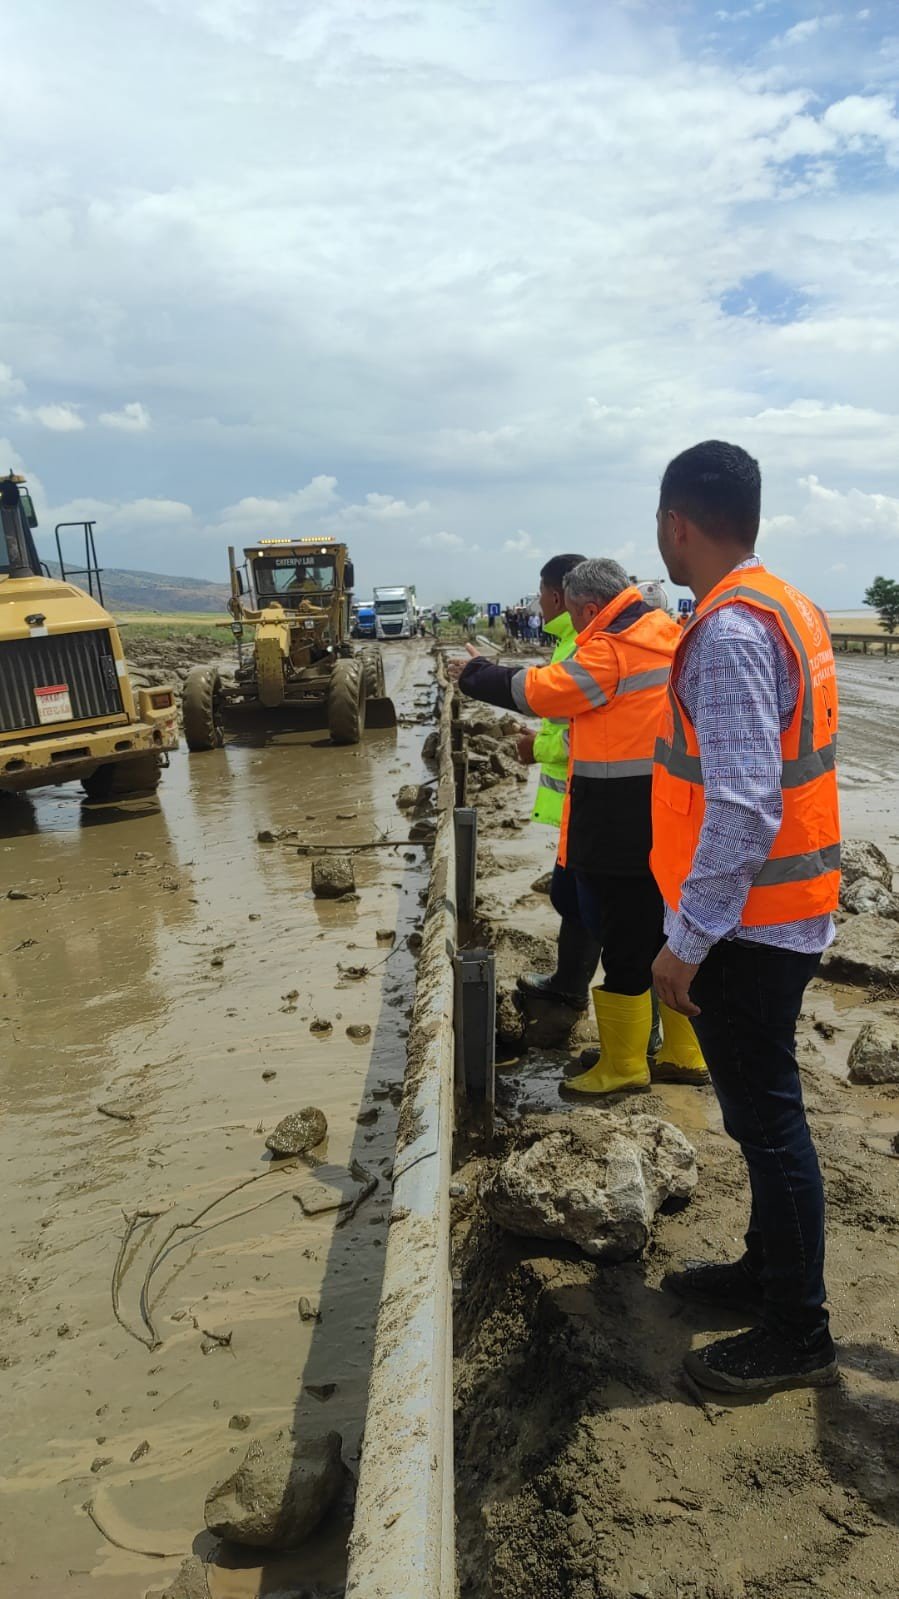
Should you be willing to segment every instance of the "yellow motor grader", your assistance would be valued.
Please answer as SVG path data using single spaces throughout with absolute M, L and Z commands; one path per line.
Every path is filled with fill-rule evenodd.
M 222 746 L 227 715 L 240 709 L 271 712 L 325 706 L 330 737 L 336 745 L 358 744 L 365 727 L 395 727 L 396 709 L 386 694 L 381 650 L 374 644 L 355 648 L 351 638 L 351 612 L 354 571 L 346 545 L 325 536 L 309 538 L 264 539 L 245 549 L 243 567 L 238 566 L 234 548 L 229 548 L 231 629 L 237 646 L 238 662 L 233 681 L 225 681 L 215 666 L 195 666 L 185 682 L 182 707 L 186 743 L 193 752 Z M 246 629 L 252 628 L 252 646 L 246 642 Z
M 118 629 L 103 603 L 101 573 L 97 563 L 92 522 L 57 524 L 56 532 L 59 578 L 40 560 L 32 534 L 38 520 L 23 477 L 11 471 L 0 479 L 0 794 L 80 780 L 90 800 L 103 800 L 157 789 L 167 751 L 177 748 L 177 708 L 172 687 L 134 690 L 130 681 Z M 61 533 L 77 526 L 84 540 L 84 566 L 73 570 L 65 561 Z M 88 592 L 72 583 L 71 577 L 83 578 Z

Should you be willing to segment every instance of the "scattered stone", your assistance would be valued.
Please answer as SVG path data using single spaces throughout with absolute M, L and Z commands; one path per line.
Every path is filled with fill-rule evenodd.
M 497 750 L 490 757 L 491 770 L 499 779 L 514 777 L 516 773 L 516 765 L 501 750 Z
M 498 1043 L 508 1048 L 514 1048 L 524 1040 L 526 1021 L 518 1002 L 516 991 L 513 985 L 501 984 L 497 988 L 496 1025 L 496 1035 Z
M 433 803 L 433 791 L 429 785 L 405 784 L 400 787 L 396 797 L 396 803 L 400 809 L 409 810 L 430 808 Z
M 894 922 L 869 914 L 859 914 L 841 924 L 836 942 L 823 954 L 820 971 L 829 979 L 842 980 L 859 985 L 888 986 L 899 983 L 899 930 Z
M 338 1385 L 335 1381 L 323 1384 L 304 1384 L 304 1391 L 321 1402 L 325 1402 L 330 1399 L 337 1390 Z
M 279 1159 L 299 1155 L 320 1144 L 324 1139 L 328 1130 L 327 1120 L 323 1112 L 316 1107 L 309 1106 L 296 1113 L 291 1113 L 281 1120 L 266 1140 L 266 1148 Z
M 352 1205 L 361 1191 L 360 1186 L 349 1171 L 335 1169 L 331 1177 L 311 1179 L 303 1184 L 294 1194 L 305 1215 L 310 1216 L 343 1210 Z
M 298 1302 L 298 1312 L 300 1320 L 304 1322 L 321 1322 L 321 1313 L 319 1309 L 314 1306 L 309 1298 L 305 1296 L 301 1296 Z
M 875 1084 L 899 1082 L 899 1023 L 889 1018 L 882 1017 L 864 1024 L 850 1050 L 848 1060 L 850 1082 L 857 1084 Z
M 873 842 L 864 840 L 844 840 L 841 849 L 841 901 L 845 891 L 859 880 L 865 878 L 879 882 L 887 889 L 892 888 L 893 870 L 886 856 Z
M 201 1342 L 201 1351 L 204 1356 L 220 1349 L 231 1348 L 233 1339 L 233 1331 L 229 1329 L 202 1329 L 203 1335 Z
M 835 1037 L 836 1029 L 834 1025 L 823 1020 L 815 1020 L 813 1024 L 816 1032 L 823 1038 L 828 1041 L 832 1040 Z
M 22 890 L 12 888 L 7 891 L 7 899 L 13 901 L 23 901 L 30 900 L 33 896 Z
M 423 743 L 422 748 L 422 758 L 426 761 L 430 763 L 434 762 L 437 758 L 439 750 L 439 735 L 435 730 L 428 734 Z
M 224 958 L 220 953 L 212 957 L 210 961 L 210 965 L 215 968 L 221 968 L 225 966 Z
M 245 1431 L 251 1426 L 251 1417 L 246 1413 L 235 1413 L 230 1417 L 228 1425 L 231 1430 Z
M 57 1327 L 57 1338 L 67 1338 L 72 1336 L 70 1325 L 64 1322 Z
M 423 944 L 422 934 L 416 931 L 409 934 L 406 941 L 408 949 L 411 953 L 416 954 L 420 952 Z
M 299 990 L 293 989 L 281 996 L 282 1000 L 291 1003 L 295 1002 L 299 997 Z
M 841 887 L 840 901 L 843 908 L 854 914 L 868 913 L 894 921 L 899 921 L 899 896 L 881 882 L 867 877 L 857 879 L 847 888 Z
M 382 928 L 377 930 L 376 935 L 376 940 L 378 944 L 392 944 L 396 939 L 396 930 L 388 928 Z
M 352 1024 L 347 1027 L 346 1032 L 348 1037 L 355 1041 L 363 1041 L 370 1038 L 372 1030 L 369 1024 Z
M 249 913 L 248 920 L 252 922 L 257 922 L 262 919 L 260 913 Z
M 130 1462 L 135 1463 L 149 1453 L 150 1449 L 150 1445 L 149 1441 L 145 1439 L 135 1448 L 130 1457 Z
M 483 1185 L 481 1197 L 492 1220 L 519 1236 L 565 1239 L 595 1258 L 618 1262 L 638 1255 L 647 1244 L 655 1215 L 666 1199 L 689 1200 L 698 1182 L 695 1151 L 678 1128 L 649 1114 L 635 1114 L 625 1118 L 609 1111 L 588 1110 L 570 1115 L 551 1115 L 524 1119 L 516 1130 L 517 1147 L 495 1169 Z
M 468 742 L 468 749 L 487 758 L 500 751 L 500 739 L 484 733 L 479 733 L 471 737 Z
M 329 1020 L 321 1018 L 314 1018 L 310 1024 L 310 1032 L 317 1037 L 324 1038 L 330 1036 L 333 1030 L 332 1024 Z
M 380 1114 L 379 1107 L 373 1106 L 365 1110 L 361 1111 L 357 1117 L 357 1123 L 364 1126 L 369 1126 L 374 1124 L 377 1120 Z
M 297 837 L 297 830 L 289 828 L 281 828 L 279 829 L 262 829 L 257 834 L 257 838 L 258 842 L 268 844 L 276 843 L 288 838 Z
M 313 893 L 316 898 L 341 898 L 355 891 L 355 879 L 353 862 L 351 856 L 337 853 L 317 857 L 313 862 L 311 880 Z
M 277 1071 L 273 1069 L 269 1069 L 262 1072 L 261 1076 L 263 1081 L 270 1081 L 277 1077 Z
M 333 1432 L 296 1439 L 283 1430 L 271 1439 L 252 1441 L 243 1462 L 233 1475 L 211 1490 L 205 1504 L 206 1527 L 215 1535 L 240 1544 L 261 1548 L 291 1548 L 303 1543 L 316 1528 L 342 1489 L 341 1436 Z
M 553 877 L 553 872 L 549 872 L 534 880 L 531 886 L 532 891 L 539 894 L 549 895 Z
M 210 1599 L 205 1564 L 198 1556 L 192 1555 L 185 1559 L 172 1583 L 163 1591 L 149 1595 L 147 1599 Z
M 98 1457 L 92 1461 L 90 1469 L 92 1473 L 97 1474 L 107 1466 L 113 1463 L 113 1457 Z

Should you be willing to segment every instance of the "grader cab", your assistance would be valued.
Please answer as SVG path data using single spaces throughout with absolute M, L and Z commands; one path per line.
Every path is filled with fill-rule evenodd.
M 354 571 L 346 545 L 321 536 L 314 538 L 261 540 L 244 550 L 243 566 L 238 566 L 234 548 L 229 549 L 231 596 L 229 606 L 238 659 L 233 681 L 225 681 L 214 667 L 197 666 L 186 680 L 183 702 L 185 737 L 191 751 L 221 746 L 229 711 L 279 712 L 324 706 L 333 743 L 358 744 L 365 727 L 395 727 L 396 709 L 386 696 L 383 664 L 379 647 L 367 644 L 357 651 L 351 639 L 351 614 Z

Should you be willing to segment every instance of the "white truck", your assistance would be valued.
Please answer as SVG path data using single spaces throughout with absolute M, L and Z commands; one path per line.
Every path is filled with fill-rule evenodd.
M 374 598 L 376 637 L 382 640 L 393 638 L 410 638 L 415 636 L 418 630 L 418 611 L 414 586 L 399 586 L 395 587 L 378 587 L 374 589 Z

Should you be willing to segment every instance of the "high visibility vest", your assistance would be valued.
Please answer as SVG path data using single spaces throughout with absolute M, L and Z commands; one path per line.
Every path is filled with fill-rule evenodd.
M 754 879 L 740 920 L 744 927 L 782 924 L 823 915 L 837 908 L 839 894 L 841 837 L 835 755 L 838 714 L 835 664 L 826 617 L 808 598 L 761 567 L 730 573 L 706 596 L 683 631 L 677 655 L 686 647 L 691 633 L 711 611 L 737 602 L 773 616 L 799 666 L 800 682 L 796 708 L 789 726 L 781 735 L 783 816 L 768 858 Z M 677 656 L 656 751 L 653 785 L 653 872 L 666 903 L 673 911 L 679 908 L 682 886 L 690 874 L 703 823 L 705 800 L 699 744 L 689 716 L 675 689 Z
M 569 717 L 544 718 L 534 744 L 534 757 L 540 768 L 532 820 L 559 829 L 561 823 L 567 786 L 569 751 Z M 565 611 L 552 621 L 544 624 L 544 630 L 558 640 L 549 665 L 555 665 L 571 656 L 576 648 L 577 636 L 569 614 Z
M 662 611 L 649 609 L 639 591 L 632 585 L 610 603 L 579 636 L 574 655 L 555 666 L 520 671 L 512 681 L 512 697 L 523 712 L 571 717 L 568 780 L 560 832 L 559 863 L 584 872 L 633 874 L 648 872 L 650 844 L 650 792 L 657 725 L 663 709 L 670 666 L 679 637 L 677 625 Z

